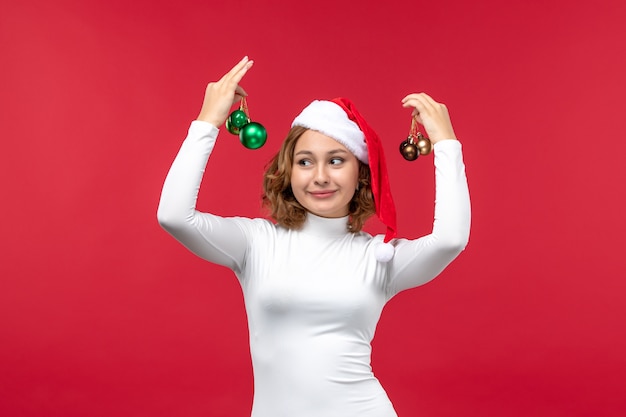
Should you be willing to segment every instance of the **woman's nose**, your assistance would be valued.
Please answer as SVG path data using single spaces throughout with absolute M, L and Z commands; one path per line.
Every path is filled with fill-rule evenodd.
M 315 183 L 320 184 L 327 184 L 329 181 L 329 176 L 326 167 L 321 165 L 316 169 L 315 178 Z

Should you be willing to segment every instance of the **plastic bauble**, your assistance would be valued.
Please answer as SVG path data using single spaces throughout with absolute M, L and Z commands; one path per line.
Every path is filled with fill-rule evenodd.
M 230 125 L 233 127 L 240 129 L 251 121 L 245 112 L 241 110 L 236 110 L 231 113 L 229 117 Z
M 413 161 L 417 159 L 420 153 L 418 148 L 415 143 L 411 140 L 407 139 L 400 144 L 400 152 L 405 159 L 409 161 Z
M 257 149 L 263 146 L 267 139 L 267 132 L 265 128 L 260 124 L 256 122 L 250 122 L 240 129 L 239 133 L 239 137 L 241 142 L 246 148 L 251 149 Z
M 432 150 L 432 144 L 431 142 L 428 138 L 421 136 L 415 145 L 418 147 L 420 155 L 425 155 L 429 154 Z
M 239 135 L 240 131 L 240 129 L 236 127 L 233 126 L 230 121 L 230 118 L 228 118 L 225 123 L 225 126 L 228 132 L 234 135 Z

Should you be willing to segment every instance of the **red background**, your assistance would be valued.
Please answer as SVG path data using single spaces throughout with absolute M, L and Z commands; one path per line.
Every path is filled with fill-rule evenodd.
M 430 232 L 433 195 L 432 156 L 408 164 L 396 150 L 408 132 L 411 119 L 399 100 L 409 92 L 425 91 L 447 104 L 464 147 L 473 206 L 473 224 L 469 247 L 435 282 L 399 295 L 386 307 L 374 343 L 374 368 L 401 416 L 626 416 L 626 316 L 623 123 L 626 64 L 625 41 L 626 2 L 621 0 L 580 3 L 560 1 L 474 1 L 296 2 L 122 1 L 4 1 L 0 4 L 0 167 L 2 239 L 0 277 L 0 416 L 248 416 L 251 404 L 252 384 L 245 316 L 239 286 L 230 272 L 195 258 L 158 227 L 155 214 L 163 180 L 191 121 L 198 113 L 206 83 L 218 78 L 246 53 L 257 62 L 244 81 L 252 118 L 266 125 L 271 138 L 262 150 L 248 152 L 231 135 L 221 135 L 201 193 L 200 208 L 222 214 L 259 215 L 260 178 L 264 164 L 275 151 L 297 112 L 313 98 L 351 97 L 384 140 L 402 236 L 413 237 Z M 222 196 L 209 202 L 209 192 Z

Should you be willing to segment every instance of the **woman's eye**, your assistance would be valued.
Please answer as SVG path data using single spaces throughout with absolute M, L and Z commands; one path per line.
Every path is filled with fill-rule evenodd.
M 333 158 L 330 160 L 330 164 L 332 165 L 336 165 L 341 164 L 344 160 L 341 158 Z
M 297 163 L 298 165 L 303 166 L 310 166 L 312 164 L 310 160 L 304 159 L 297 161 Z

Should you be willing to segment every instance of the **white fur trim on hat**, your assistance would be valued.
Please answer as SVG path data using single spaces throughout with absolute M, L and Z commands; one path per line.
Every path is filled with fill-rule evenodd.
M 315 100 L 301 111 L 302 112 L 293 120 L 292 127 L 300 126 L 317 131 L 337 141 L 342 144 L 358 158 L 363 163 L 368 164 L 368 153 L 367 146 L 364 135 L 356 123 L 349 119 L 347 114 L 340 106 L 335 103 L 328 101 Z

